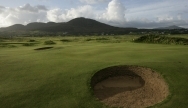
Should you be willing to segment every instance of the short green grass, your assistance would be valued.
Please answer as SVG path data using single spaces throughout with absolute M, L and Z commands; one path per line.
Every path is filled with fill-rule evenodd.
M 92 36 L 94 37 L 62 37 L 30 38 L 32 37 L 23 38 L 23 42 L 27 42 L 31 39 L 37 40 L 38 44 L 29 47 L 15 44 L 18 47 L 0 47 L 0 108 L 98 108 L 107 107 L 100 102 L 94 97 L 89 85 L 91 76 L 99 70 L 110 66 L 119 65 L 134 65 L 145 66 L 157 71 L 165 78 L 169 85 L 171 93 L 167 100 L 153 107 L 166 108 L 184 108 L 188 106 L 188 102 L 187 98 L 188 94 L 188 46 L 184 45 L 175 45 L 153 44 L 137 43 L 129 42 L 137 36 L 117 36 L 105 37 L 107 40 L 102 37 L 99 39 L 95 39 L 99 37 Z M 57 44 L 53 45 L 46 45 L 42 44 L 47 40 L 52 40 Z M 45 47 L 47 46 L 52 46 L 55 48 L 37 51 L 33 49 Z M 7 42 L 17 42 L 16 38 L 14 41 L 6 40 L 0 43 Z M 72 40 L 69 42 L 63 42 L 62 39 Z M 88 41 L 86 40 L 90 38 L 94 40 Z

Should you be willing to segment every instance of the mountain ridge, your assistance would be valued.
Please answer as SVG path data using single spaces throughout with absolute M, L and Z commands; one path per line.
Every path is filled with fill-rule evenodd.
M 58 32 L 63 31 L 68 32 L 72 31 L 73 32 L 78 32 L 82 31 L 89 32 L 89 31 L 93 32 L 97 32 L 104 31 L 104 32 L 108 30 L 109 32 L 109 30 L 113 31 L 116 30 L 120 31 L 124 29 L 138 29 L 136 28 L 122 28 L 109 25 L 95 20 L 81 17 L 70 20 L 71 21 L 59 23 L 53 22 L 44 23 L 40 22 L 33 22 L 26 25 L 18 24 L 13 25 L 8 27 L 2 28 L 0 28 L 1 29 L 5 31 L 14 30 L 19 31 L 36 30 L 43 31 Z
M 78 17 L 78 18 L 73 19 L 67 22 L 58 22 L 60 23 L 52 22 L 46 22 L 48 23 L 40 22 L 33 22 L 26 24 L 28 25 L 16 24 L 12 25 L 8 27 L 6 27 L 0 28 L 0 30 L 7 31 L 12 30 L 21 31 L 30 30 L 34 30 L 49 31 L 50 29 L 54 31 L 55 32 L 66 30 L 75 29 L 73 30 L 77 29 L 80 30 L 80 28 L 85 29 L 89 30 L 87 29 L 95 29 L 94 31 L 98 31 L 96 30 L 97 28 L 108 29 L 115 29 L 113 30 L 122 29 L 137 29 L 139 28 L 129 27 L 117 27 L 106 24 L 92 19 L 82 17 Z M 171 30 L 176 29 L 187 29 L 175 25 L 171 25 L 171 26 L 164 27 L 160 27 L 154 28 L 152 29 L 167 29 Z
M 41 22 L 33 22 L 26 25 L 18 24 L 13 25 L 8 27 L 2 28 L 0 28 L 0 35 L 5 36 L 42 36 L 51 35 L 49 36 L 56 35 L 62 35 L 60 36 L 69 35 L 73 35 L 77 36 L 84 35 L 115 35 L 134 34 L 146 34 L 150 33 L 169 34 L 176 34 L 180 33 L 181 34 L 188 33 L 188 29 L 179 27 L 174 25 L 175 26 L 157 28 L 155 29 L 141 29 L 130 27 L 124 28 L 112 26 L 95 20 L 87 18 L 80 17 L 71 20 L 67 22 L 58 22 L 60 23 L 53 22 L 49 22 L 45 23 Z
M 186 29 L 175 25 L 171 25 L 171 26 L 163 27 L 159 27 L 154 29 Z

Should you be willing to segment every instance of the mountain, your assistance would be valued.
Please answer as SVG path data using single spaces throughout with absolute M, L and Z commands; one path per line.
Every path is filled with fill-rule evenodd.
M 10 26 L 6 28 L 1 28 L 1 29 L 9 31 L 7 30 L 21 30 L 25 29 L 25 26 L 20 24 L 17 24 Z
M 175 25 L 171 25 L 173 26 L 164 27 L 154 28 L 157 29 L 167 29 L 171 30 L 176 29 L 186 29 Z
M 81 17 L 82 18 L 77 18 L 69 21 L 68 23 L 67 21 L 67 25 L 75 26 L 80 27 L 86 27 L 89 28 L 87 27 L 95 28 L 99 27 L 104 28 L 115 28 L 115 27 L 102 23 L 92 19 L 88 19 Z
M 26 25 L 18 24 L 16 24 L 8 27 L 2 28 L 0 28 L 1 29 L 5 31 L 9 31 L 10 30 L 15 31 L 13 30 L 17 31 L 30 30 L 35 30 L 43 28 L 48 27 L 59 25 L 59 23 L 51 22 L 46 23 L 38 22 L 33 22 Z
M 17 24 L 4 28 L 1 28 L 1 30 L 6 31 L 11 31 L 9 30 L 16 31 L 39 31 L 56 32 L 61 32 L 78 33 L 90 33 L 107 32 L 117 32 L 129 30 L 134 30 L 137 28 L 121 28 L 108 25 L 97 21 L 92 19 L 89 19 L 81 17 L 80 18 L 76 18 L 71 20 L 67 22 L 60 23 L 50 22 L 46 23 L 36 22 L 30 23 L 24 26 L 25 25 Z

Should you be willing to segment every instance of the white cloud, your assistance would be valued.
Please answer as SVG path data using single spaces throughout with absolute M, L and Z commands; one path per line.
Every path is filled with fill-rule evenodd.
M 166 15 L 167 16 L 163 16 L 157 17 L 157 21 L 160 22 L 173 21 L 174 19 L 174 17 Z
M 60 17 L 62 15 L 63 11 L 61 9 L 57 8 L 55 9 L 50 10 L 47 12 L 47 16 L 48 20 L 55 22 L 58 22 L 62 20 Z
M 98 11 L 90 5 L 81 6 L 77 8 L 72 8 L 68 10 L 63 10 L 58 8 L 50 10 L 47 12 L 47 16 L 48 20 L 56 22 L 63 22 L 68 21 L 74 18 L 81 17 L 91 18 L 100 21 L 111 24 L 112 25 L 120 26 L 119 24 L 125 23 L 126 22 L 125 15 L 125 10 L 126 10 L 124 5 L 118 0 L 111 0 L 113 1 L 109 2 L 108 7 L 107 6 L 106 10 L 100 11 Z M 121 26 L 123 26 L 122 24 Z
M 26 24 L 32 22 L 37 22 L 38 19 L 42 19 L 39 21 L 45 22 L 47 21 L 45 8 L 42 6 L 33 6 L 33 7 L 28 4 L 25 5 L 20 7 L 14 8 L 5 7 L 1 13 L 0 14 L 0 27 L 9 26 L 13 24 Z
M 103 16 L 98 16 L 97 20 L 98 19 L 99 20 L 103 20 L 105 22 L 109 23 L 111 22 L 113 24 L 118 25 L 125 22 L 126 21 L 125 16 L 125 12 L 126 10 L 124 5 L 118 0 L 112 0 L 108 5 L 107 9 L 106 10 L 102 15 Z
M 8 16 L 4 18 L 5 17 L 0 16 L 0 27 L 5 27 L 11 25 L 11 22 L 6 21 L 6 20 Z
M 77 8 L 72 8 L 69 10 L 63 10 L 58 8 L 50 10 L 47 12 L 47 16 L 48 20 L 56 22 L 63 22 L 68 21 L 74 18 L 80 17 L 93 18 L 94 16 L 94 11 L 93 7 L 92 7 L 89 5 L 84 5 L 86 6 L 81 6 Z

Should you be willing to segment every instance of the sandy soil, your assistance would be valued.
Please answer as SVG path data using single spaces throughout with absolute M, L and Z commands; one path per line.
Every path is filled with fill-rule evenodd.
M 112 107 L 136 108 L 143 108 L 147 107 L 152 106 L 163 101 L 169 94 L 168 86 L 162 77 L 156 72 L 148 68 L 141 67 L 135 66 L 114 66 L 116 67 L 111 67 L 103 70 L 99 72 L 101 74 L 96 75 L 94 79 L 99 79 L 97 76 L 100 76 L 100 80 L 101 80 L 101 76 L 102 74 L 105 78 L 103 80 L 98 82 L 95 80 L 93 84 L 94 93 L 97 98 L 104 103 Z M 127 73 L 129 74 L 122 74 L 122 72 Z M 119 73 L 117 74 L 111 75 L 113 74 L 111 73 Z M 111 71 L 109 75 L 109 72 L 106 71 Z M 106 74 L 108 75 L 106 77 L 105 73 Z

